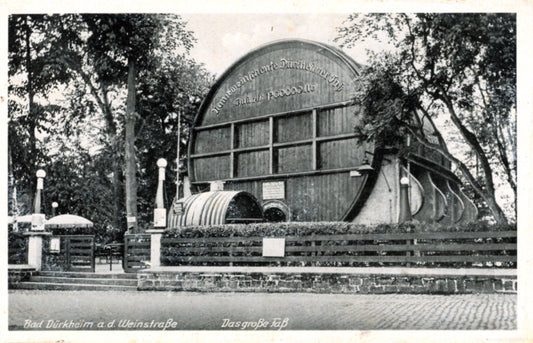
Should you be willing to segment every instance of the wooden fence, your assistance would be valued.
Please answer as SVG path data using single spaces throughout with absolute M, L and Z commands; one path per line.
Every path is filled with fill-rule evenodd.
M 150 243 L 151 245 L 151 234 L 126 234 L 124 237 L 124 254 L 123 267 L 125 272 L 135 272 L 142 269 L 148 268 L 149 266 L 151 254 Z
M 94 235 L 59 235 L 57 236 L 49 236 L 43 240 L 42 261 L 42 270 L 62 271 L 95 272 L 94 253 L 95 239 Z M 51 250 L 51 241 L 58 238 L 59 242 L 58 250 Z
M 66 245 L 67 258 L 69 265 L 69 270 L 74 271 L 82 271 L 93 272 L 95 271 L 94 248 L 94 235 L 63 235 L 59 236 Z
M 379 266 L 444 267 L 499 267 L 512 268 L 516 267 L 516 231 L 507 231 L 503 232 L 442 232 L 379 234 L 314 235 L 297 237 L 293 236 L 285 237 L 285 253 L 283 257 L 263 257 L 262 237 L 175 238 L 163 236 L 161 242 L 161 266 L 192 265 L 279 265 L 302 266 Z

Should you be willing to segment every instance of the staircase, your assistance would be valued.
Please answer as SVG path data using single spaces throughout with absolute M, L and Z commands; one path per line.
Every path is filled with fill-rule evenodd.
M 102 273 L 66 272 L 42 271 L 40 272 L 33 272 L 28 280 L 20 281 L 10 285 L 12 289 L 54 290 L 89 290 L 93 291 L 98 290 L 106 291 L 110 290 L 117 291 L 137 291 L 137 281 L 136 274 L 128 274 L 122 273 L 118 274 Z

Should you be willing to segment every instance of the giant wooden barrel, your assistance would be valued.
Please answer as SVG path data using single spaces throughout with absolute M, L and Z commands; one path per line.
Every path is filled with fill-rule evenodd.
M 216 225 L 234 223 L 240 223 L 259 222 L 263 220 L 263 215 L 262 210 L 254 196 L 248 193 L 240 191 L 211 191 L 192 195 L 183 199 L 175 199 L 169 214 L 168 227 L 173 228 L 195 225 Z M 182 207 L 179 209 L 175 207 Z
M 358 141 L 354 128 L 358 120 L 357 109 L 352 101 L 361 67 L 341 51 L 321 43 L 299 40 L 283 40 L 259 47 L 235 62 L 216 82 L 204 100 L 194 122 L 189 147 L 189 175 L 198 192 L 207 189 L 210 181 L 224 180 L 224 190 L 237 190 L 252 193 L 267 210 L 277 211 L 285 220 L 302 221 L 352 220 L 372 189 L 373 176 L 363 171 L 368 163 L 375 169 L 379 170 L 380 157 L 376 155 L 373 144 Z

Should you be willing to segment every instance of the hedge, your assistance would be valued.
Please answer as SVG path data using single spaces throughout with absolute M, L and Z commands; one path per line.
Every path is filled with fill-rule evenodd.
M 465 225 L 447 226 L 414 222 L 398 225 L 359 225 L 343 222 L 314 222 L 308 223 L 295 222 L 291 223 L 278 223 L 240 224 L 204 226 L 193 226 L 167 230 L 163 235 L 161 251 L 161 264 L 165 266 L 180 265 L 226 265 L 233 263 L 240 265 L 263 265 L 267 262 L 225 261 L 217 261 L 216 256 L 249 257 L 261 256 L 257 249 L 257 241 L 247 241 L 245 237 L 278 237 L 323 235 L 362 234 L 376 233 L 381 234 L 439 232 L 489 232 L 516 231 L 516 225 L 492 225 L 482 222 Z M 336 261 L 335 256 L 405 256 L 405 251 L 382 251 L 378 249 L 355 251 L 345 250 L 311 253 L 305 252 L 289 253 L 293 256 L 310 256 L 331 257 L 330 261 L 324 260 L 318 261 L 281 261 L 268 263 L 271 265 L 343 266 L 363 267 L 370 266 L 386 266 L 409 265 L 402 262 L 382 262 L 378 261 L 358 262 L 346 262 Z M 494 262 L 455 262 L 451 261 L 435 262 L 416 262 L 410 267 L 449 267 L 453 268 L 478 267 L 516 268 L 516 262 L 498 262 L 498 256 L 516 256 L 516 250 L 488 251 L 457 251 L 424 251 L 426 256 L 469 255 L 495 255 Z M 459 237 L 446 239 L 420 239 L 418 244 L 516 243 L 516 237 L 477 238 L 465 239 Z M 179 238 L 223 238 L 225 237 L 243 237 L 242 241 L 231 243 L 223 241 L 171 243 L 165 239 Z M 405 242 L 383 238 L 378 240 L 361 240 L 357 245 L 388 245 L 405 244 Z M 320 246 L 340 247 L 352 244 L 346 240 L 333 239 L 321 241 Z M 310 241 L 290 241 L 287 246 L 309 246 Z M 249 251 L 225 249 L 231 245 L 241 247 L 255 247 Z M 195 257 L 212 257 L 214 261 L 195 261 Z
M 8 264 L 27 264 L 28 240 L 27 236 L 22 233 L 8 232 Z
M 232 224 L 205 226 L 190 226 L 166 230 L 163 236 L 168 238 L 225 237 L 254 237 L 252 236 L 265 237 L 303 236 L 310 235 L 382 233 L 454 232 L 476 232 L 499 231 L 516 231 L 516 224 L 492 225 L 484 222 L 447 226 L 437 224 L 433 224 L 413 222 L 402 224 L 362 225 L 344 222 L 289 222 L 287 223 L 265 223 L 243 224 Z

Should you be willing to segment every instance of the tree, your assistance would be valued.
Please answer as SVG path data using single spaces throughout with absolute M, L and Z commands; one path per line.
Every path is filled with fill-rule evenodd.
M 185 132 L 212 78 L 199 64 L 185 58 L 194 40 L 192 33 L 185 29 L 185 24 L 177 15 L 126 15 L 58 15 L 42 17 L 43 27 L 35 41 L 45 47 L 53 41 L 53 49 L 47 49 L 46 64 L 60 75 L 70 76 L 56 82 L 61 88 L 61 100 L 50 87 L 42 90 L 42 98 L 54 98 L 38 123 L 46 132 L 37 139 L 40 143 L 39 150 L 48 173 L 45 203 L 58 200 L 63 211 L 95 217 L 106 228 L 121 228 L 124 216 L 123 162 L 128 152 L 129 161 L 126 176 L 130 186 L 128 215 L 137 211 L 137 201 L 142 207 L 141 221 L 149 222 L 151 218 L 151 202 L 156 192 L 144 178 L 158 180 L 150 173 L 155 155 L 174 158 L 176 139 L 176 114 L 178 110 L 184 113 L 181 131 Z M 27 150 L 27 140 L 22 139 L 27 129 L 25 122 L 10 120 L 10 145 L 14 156 Z M 18 99 L 16 92 L 17 81 L 13 78 L 10 82 L 10 115 L 27 103 L 27 99 Z M 23 60 L 25 50 L 14 44 L 10 48 L 10 56 L 14 61 Z M 136 199 L 136 177 L 141 177 L 140 199 Z M 14 170 L 22 168 L 24 161 L 14 158 Z M 92 140 L 90 149 L 80 142 Z M 31 170 L 30 180 L 35 179 L 35 170 Z M 36 55 L 32 44 L 29 55 Z M 102 204 L 104 195 L 110 200 Z M 110 178 L 113 192 L 109 192 Z M 131 143 L 126 150 L 126 142 Z
M 9 19 L 8 62 L 9 85 L 8 114 L 9 121 L 8 136 L 10 154 L 14 157 L 13 170 L 14 178 L 19 189 L 26 193 L 30 199 L 35 187 L 35 173 L 39 165 L 45 162 L 46 156 L 38 146 L 38 140 L 37 135 L 41 132 L 46 132 L 49 128 L 45 125 L 48 117 L 52 116 L 59 110 L 59 106 L 50 104 L 38 98 L 49 92 L 62 83 L 68 82 L 70 75 L 59 67 L 52 61 L 55 51 L 54 47 L 58 42 L 57 37 L 49 34 L 52 24 L 51 17 L 46 15 L 11 15 Z
M 123 161 L 126 186 L 126 207 L 127 217 L 137 218 L 137 163 L 135 144 L 139 120 L 144 121 L 136 110 L 137 77 L 145 71 L 155 67 L 160 56 L 179 53 L 181 47 L 186 54 L 190 48 L 194 39 L 191 32 L 185 30 L 185 23 L 176 15 L 144 15 L 140 14 L 98 15 L 91 14 L 72 17 L 61 17 L 63 33 L 66 27 L 77 27 L 78 35 L 73 37 L 76 42 L 82 41 L 81 45 L 73 44 L 71 35 L 63 41 L 60 61 L 64 67 L 75 72 L 87 87 L 90 93 L 107 122 L 107 131 L 111 150 L 116 157 L 113 161 L 114 195 L 116 201 L 121 198 L 121 165 Z M 115 202 L 115 217 L 120 219 L 119 204 Z M 132 231 L 136 231 L 137 221 L 135 220 Z M 123 154 L 119 152 L 123 141 Z
M 361 87 L 356 98 L 363 106 L 363 125 L 358 129 L 370 136 L 378 136 L 386 131 L 406 132 L 426 147 L 435 151 L 453 162 L 464 178 L 489 209 L 497 222 L 505 222 L 507 218 L 495 198 L 495 178 L 500 171 L 506 175 L 507 182 L 516 194 L 516 140 L 515 136 L 516 90 L 516 16 L 512 14 L 385 14 L 351 15 L 344 27 L 340 28 L 337 40 L 344 46 L 350 47 L 363 39 L 385 37 L 392 46 L 391 51 L 372 54 L 369 66 L 362 77 Z M 427 140 L 412 123 L 413 111 L 419 112 L 422 117 L 433 118 L 446 114 L 468 148 L 477 159 L 482 176 L 479 180 L 471 172 L 472 165 L 438 145 Z
M 71 146 L 61 145 L 57 151 L 51 157 L 51 162 L 47 164 L 46 191 L 43 205 L 49 215 L 52 201 L 57 201 L 59 205 L 57 214 L 73 213 L 89 219 L 94 222 L 93 231 L 99 242 L 107 242 L 118 239 L 118 229 L 113 224 L 113 210 L 111 181 L 107 176 L 108 172 L 107 167 L 110 162 L 109 156 L 102 154 L 91 155 L 81 144 L 79 140 L 73 140 Z
M 136 98 L 137 74 L 142 70 L 150 67 L 154 57 L 161 53 L 171 53 L 181 45 L 188 51 L 192 45 L 193 39 L 192 34 L 184 29 L 184 23 L 176 16 L 164 15 L 122 14 L 120 15 L 85 15 L 84 18 L 91 33 L 89 40 L 90 53 L 95 61 L 115 65 L 117 69 L 127 70 L 126 87 L 127 92 L 124 124 L 125 138 L 125 155 L 126 209 L 128 218 L 133 218 L 132 232 L 137 232 L 137 165 L 135 148 L 136 126 L 138 115 L 136 111 Z
M 154 206 L 154 191 L 157 187 L 158 173 L 156 162 L 161 156 L 169 162 L 164 194 L 168 195 L 166 203 L 175 196 L 176 186 L 176 158 L 178 129 L 181 133 L 180 150 L 182 157 L 186 154 L 186 145 L 189 131 L 200 104 L 200 100 L 204 97 L 214 80 L 212 76 L 202 66 L 191 60 L 186 59 L 182 56 L 169 55 L 160 57 L 156 67 L 142 72 L 139 79 L 137 97 L 137 111 L 143 120 L 137 131 L 136 145 L 138 154 L 139 168 L 139 206 L 141 221 L 147 223 L 152 220 L 152 210 Z M 178 111 L 181 115 L 181 121 L 178 127 Z

